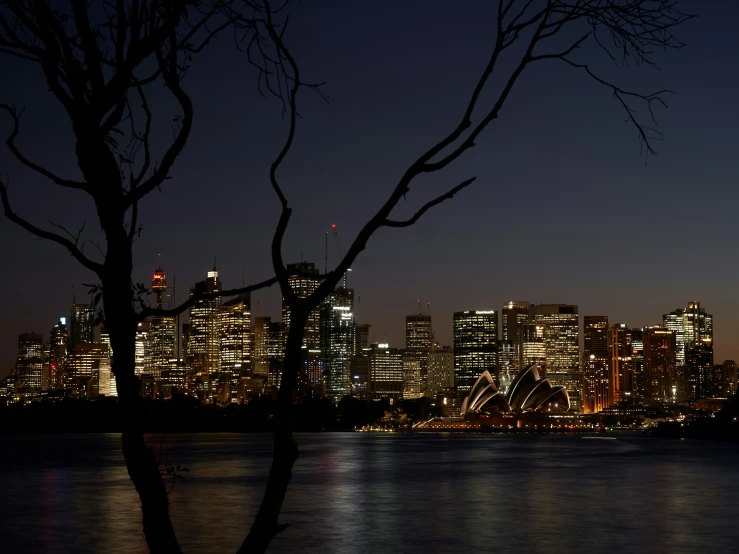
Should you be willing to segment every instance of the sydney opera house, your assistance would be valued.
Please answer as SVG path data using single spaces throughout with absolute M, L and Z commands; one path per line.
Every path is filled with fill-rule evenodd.
M 569 410 L 570 404 L 568 394 L 564 386 L 553 386 L 548 378 L 540 378 L 538 364 L 531 364 L 521 370 L 505 392 L 501 392 L 496 386 L 493 378 L 487 370 L 482 373 L 463 402 L 460 415 L 465 419 L 477 415 L 502 414 L 511 414 L 518 417 L 527 412 L 553 411 L 562 412 Z

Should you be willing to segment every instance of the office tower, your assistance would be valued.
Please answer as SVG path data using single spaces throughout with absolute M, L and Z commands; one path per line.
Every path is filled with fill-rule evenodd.
M 187 342 L 187 361 L 192 373 L 196 375 L 211 374 L 217 374 L 220 368 L 220 345 L 219 312 L 221 305 L 221 298 L 201 299 L 195 301 L 189 312 L 189 324 Z M 218 277 L 218 273 L 215 268 L 208 272 L 206 280 L 198 283 L 190 291 L 190 296 L 194 295 L 196 291 L 209 292 L 216 292 L 222 290 L 222 284 Z
M 73 303 L 70 310 L 69 351 L 74 351 L 78 344 L 92 343 L 93 339 L 93 330 L 94 314 L 93 307 L 89 305 Z
M 43 388 L 43 338 L 41 334 L 28 333 L 18 335 L 18 349 L 14 375 L 16 382 L 16 391 L 19 396 L 24 397 L 28 397 L 37 395 L 41 393 Z
M 454 387 L 454 362 L 453 351 L 448 346 L 441 348 L 432 348 L 429 354 L 428 359 L 427 387 L 425 396 L 432 398 L 438 393 Z
M 417 399 L 421 397 L 421 363 L 419 359 L 414 356 L 405 355 L 403 358 L 403 388 L 402 395 L 403 399 Z
M 251 375 L 251 311 L 249 294 L 242 294 L 223 304 L 220 310 L 220 343 L 219 382 L 218 399 L 223 404 L 238 401 L 238 395 L 240 379 Z
M 693 401 L 714 396 L 714 390 L 715 386 L 713 370 L 713 350 L 710 344 L 700 342 L 686 350 L 686 360 L 684 377 L 685 381 L 683 386 L 678 388 L 678 400 L 683 401 Z
M 351 390 L 350 360 L 355 352 L 354 307 L 354 289 L 339 288 L 331 292 L 320 307 L 320 351 L 323 357 L 325 395 L 334 402 L 339 402 L 343 397 L 349 395 Z M 320 380 L 314 377 L 310 379 L 315 387 L 320 384 Z
M 497 312 L 493 310 L 471 311 L 455 312 L 453 318 L 453 344 L 455 387 L 457 391 L 468 391 L 483 372 L 487 369 L 498 381 L 497 360 L 498 336 L 498 325 Z
M 596 413 L 612 405 L 614 397 L 609 376 L 609 339 L 608 318 L 604 316 L 584 316 L 583 339 L 583 374 L 584 382 L 582 411 L 588 413 Z
M 502 307 L 502 340 L 518 342 L 520 339 L 520 326 L 524 323 L 528 322 L 529 318 L 529 311 L 530 305 L 528 302 L 516 301 L 510 301 Z
M 280 387 L 282 371 L 282 363 L 284 356 L 283 336 L 284 334 L 283 327 L 281 322 L 270 322 L 269 327 L 268 360 L 269 364 L 268 377 L 268 385 L 274 387 Z
M 292 290 L 299 298 L 306 298 L 316 290 L 321 283 L 319 273 L 314 263 L 306 262 L 302 262 L 294 264 L 287 264 L 287 272 L 299 272 L 299 275 L 292 275 L 287 278 Z M 320 349 L 320 306 L 310 312 L 304 331 L 303 348 L 314 350 Z M 283 297 L 282 308 L 283 338 L 283 347 L 286 343 L 290 327 L 289 319 L 290 315 L 290 309 Z
M 519 340 L 500 340 L 498 343 L 498 357 L 499 379 L 499 387 L 501 391 L 505 392 L 508 388 L 517 374 L 521 359 L 520 340 L 521 333 L 519 329 Z
M 138 323 L 135 336 L 135 364 L 134 369 L 136 375 L 140 376 L 144 374 L 151 374 L 151 352 L 149 348 L 150 321 L 144 321 Z
M 349 365 L 351 378 L 352 396 L 361 396 L 367 392 L 369 384 L 370 363 L 369 348 L 367 348 L 364 354 L 352 357 Z
M 571 409 L 578 412 L 581 408 L 581 394 L 582 372 L 580 366 L 578 309 L 576 305 L 552 304 L 548 305 L 534 305 L 530 307 L 530 322 L 544 324 L 544 333 L 546 349 L 546 375 L 554 386 L 565 386 L 569 394 Z
M 676 335 L 674 331 L 659 327 L 649 327 L 643 329 L 642 336 L 644 372 L 644 397 L 646 401 L 661 402 L 674 400 L 677 394 L 676 377 Z
M 633 378 L 633 393 L 636 397 L 643 398 L 644 396 L 644 377 L 643 354 L 643 348 L 642 329 L 634 328 L 631 332 L 632 364 Z
M 720 396 L 727 398 L 737 393 L 738 378 L 737 363 L 733 360 L 725 360 L 721 366 L 721 377 Z
M 609 369 L 609 395 L 612 403 L 617 403 L 632 395 L 634 386 L 632 359 L 631 331 L 624 323 L 617 323 L 608 331 Z
M 69 357 L 67 362 L 69 369 L 68 374 L 70 378 L 69 388 L 90 395 L 90 390 L 89 385 L 94 371 L 110 369 L 110 362 L 108 345 L 101 343 L 84 343 L 78 344 L 73 354 Z
M 674 331 L 676 338 L 676 360 L 677 366 L 684 366 L 686 362 L 686 355 L 688 349 L 700 343 L 713 345 L 713 320 L 712 315 L 706 313 L 705 309 L 701 308 L 699 302 L 690 302 L 686 309 L 678 309 L 663 316 L 663 326 L 667 329 Z
M 434 340 L 431 315 L 420 313 L 406 316 L 406 354 L 415 358 L 420 361 L 421 375 L 421 385 L 423 391 L 427 382 L 428 360 L 428 355 L 433 345 Z
M 546 346 L 546 325 L 539 323 L 524 323 L 519 326 L 520 338 L 520 359 L 519 366 L 522 368 L 532 364 L 538 364 L 541 368 L 540 374 L 542 377 L 546 376 L 546 355 L 547 351 Z
M 370 329 L 371 325 L 367 323 L 361 324 L 355 323 L 354 330 L 355 328 L 355 335 L 354 344 L 355 348 L 354 355 L 359 356 L 365 354 L 369 350 L 370 344 Z
M 48 359 L 49 375 L 49 387 L 55 390 L 64 389 L 64 363 L 68 353 L 68 331 L 66 323 L 66 318 L 61 317 L 58 322 L 52 329 L 50 333 L 49 355 Z
M 269 372 L 269 330 L 271 321 L 271 317 L 254 317 L 252 349 L 252 361 L 253 375 L 260 376 L 265 379 Z
M 175 318 L 168 316 L 153 316 L 150 320 L 147 349 L 147 354 L 150 359 L 147 373 L 151 373 L 157 383 L 161 378 L 162 372 L 167 370 L 170 366 L 170 361 L 176 357 L 175 347 L 176 339 Z M 167 293 L 168 284 L 165 272 L 159 267 L 153 274 L 151 286 L 156 296 L 156 309 L 169 309 L 169 303 Z
M 396 348 L 390 348 L 387 343 L 371 345 L 370 354 L 369 388 L 372 393 L 379 396 L 401 397 L 403 393 L 403 384 L 404 380 L 403 367 L 403 354 L 401 350 Z

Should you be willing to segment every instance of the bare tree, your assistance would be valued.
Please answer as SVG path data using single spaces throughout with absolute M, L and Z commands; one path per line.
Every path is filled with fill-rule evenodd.
M 40 65 L 50 89 L 70 117 L 76 139 L 76 153 L 83 180 L 65 179 L 30 160 L 15 145 L 20 126 L 20 112 L 7 104 L 0 107 L 11 116 L 12 130 L 5 144 L 24 166 L 62 187 L 80 190 L 92 196 L 107 245 L 102 261 L 95 261 L 83 252 L 80 232 L 52 231 L 35 225 L 12 210 L 5 182 L 0 187 L 5 216 L 33 234 L 60 244 L 100 279 L 104 316 L 115 354 L 114 369 L 126 424 L 121 440 L 128 470 L 141 499 L 145 535 L 151 552 L 177 552 L 181 551 L 169 518 L 167 494 L 152 452 L 144 442 L 138 378 L 133 374 L 135 324 L 143 316 L 165 312 L 144 307 L 132 283 L 132 245 L 138 233 L 137 203 L 166 180 L 191 131 L 194 107 L 181 83 L 192 56 L 200 52 L 217 33 L 233 25 L 238 41 L 256 62 L 264 91 L 281 99 L 289 124 L 287 138 L 270 169 L 270 182 L 283 208 L 272 240 L 273 279 L 229 293 L 244 292 L 278 282 L 291 313 L 274 429 L 274 453 L 263 501 L 239 552 L 265 552 L 274 536 L 287 527 L 278 520 L 298 451 L 290 426 L 292 399 L 300 368 L 303 333 L 309 314 L 326 299 L 380 227 L 410 227 L 432 209 L 470 185 L 476 178 L 467 178 L 421 206 L 409 219 L 394 219 L 391 214 L 419 176 L 448 168 L 475 144 L 476 139 L 498 117 L 523 71 L 545 62 L 560 62 L 595 81 L 614 96 L 649 154 L 660 134 L 655 129 L 652 106 L 665 104 L 666 91 L 647 93 L 629 90 L 607 80 L 575 57 L 580 49 L 601 49 L 610 60 L 654 66 L 653 51 L 681 48 L 672 30 L 690 17 L 677 9 L 677 0 L 497 0 L 496 29 L 488 59 L 455 126 L 408 165 L 375 215 L 365 224 L 338 265 L 325 275 L 314 294 L 302 299 L 291 289 L 282 253 L 282 242 L 293 212 L 276 174 L 290 151 L 297 128 L 297 98 L 304 85 L 296 61 L 284 42 L 286 19 L 274 21 L 284 7 L 274 8 L 265 0 L 259 2 L 218 0 L 108 0 L 97 4 L 99 23 L 93 25 L 90 5 L 84 0 L 71 0 L 71 15 L 54 11 L 49 0 L 0 0 L 0 51 Z M 181 108 L 173 140 L 156 165 L 148 141 L 153 119 L 144 88 L 155 81 L 163 84 Z M 135 154 L 143 150 L 143 161 L 135 165 Z M 130 141 L 124 147 L 118 146 L 122 136 Z M 167 314 L 187 309 L 187 302 Z
M 288 138 L 270 168 L 271 185 L 283 208 L 272 241 L 272 262 L 283 296 L 289 307 L 290 318 L 274 432 L 274 456 L 263 500 L 250 531 L 239 552 L 264 552 L 273 537 L 287 527 L 278 520 L 298 451 L 290 426 L 292 399 L 300 370 L 303 335 L 309 313 L 321 304 L 338 284 L 377 230 L 384 227 L 402 228 L 412 226 L 431 209 L 448 200 L 474 182 L 475 177 L 468 178 L 451 187 L 443 194 L 420 206 L 410 219 L 393 219 L 392 213 L 418 176 L 444 170 L 475 145 L 475 141 L 498 116 L 523 72 L 543 62 L 560 62 L 595 81 L 615 97 L 648 154 L 654 154 L 653 143 L 660 138 L 652 110 L 657 104 L 666 107 L 665 96 L 671 91 L 663 90 L 651 93 L 628 90 L 602 77 L 588 65 L 575 57 L 580 49 L 601 49 L 611 61 L 655 66 L 653 51 L 678 49 L 684 45 L 673 35 L 673 29 L 692 17 L 677 9 L 677 0 L 498 0 L 496 28 L 489 57 L 455 126 L 411 163 L 391 190 L 386 201 L 360 231 L 347 252 L 334 269 L 326 274 L 315 292 L 302 299 L 291 289 L 281 245 L 293 211 L 277 176 L 278 170 L 291 149 L 297 126 L 297 97 L 301 88 L 298 64 L 267 13 L 266 27 L 277 49 L 270 60 L 281 70 L 274 73 L 284 78 L 281 88 L 289 118 Z M 493 95 L 492 100 L 482 100 L 484 92 Z M 639 103 L 647 119 L 639 118 Z M 512 69 L 500 67 L 507 62 Z
M 51 0 L 0 0 L 0 53 L 39 65 L 50 91 L 68 115 L 76 141 L 75 152 L 81 176 L 77 179 L 63 177 L 36 162 L 17 147 L 22 111 L 8 104 L 0 104 L 0 110 L 10 118 L 10 129 L 5 144 L 19 164 L 63 188 L 84 192 L 93 200 L 105 245 L 96 259 L 84 251 L 84 223 L 76 233 L 54 222 L 47 229 L 18 214 L 11 204 L 7 179 L 0 181 L 0 196 L 6 217 L 35 236 L 60 244 L 83 266 L 95 274 L 100 284 L 94 298 L 100 304 L 114 354 L 112 370 L 115 376 L 123 418 L 122 446 L 127 468 L 141 500 L 145 536 L 151 552 L 180 552 L 169 515 L 168 495 L 153 451 L 145 442 L 140 380 L 134 373 L 135 332 L 137 324 L 147 313 L 143 305 L 145 289 L 132 283 L 132 250 L 141 230 L 137 219 L 139 202 L 169 179 L 171 171 L 190 135 L 194 116 L 193 104 L 182 82 L 194 58 L 221 32 L 229 28 L 239 33 L 239 40 L 255 41 L 262 6 L 247 0 L 70 0 L 66 10 L 56 8 Z M 180 111 L 174 118 L 171 142 L 158 155 L 149 137 L 156 122 L 148 101 L 152 85 L 165 89 Z M 276 277 L 257 284 L 221 294 L 239 294 L 274 284 Z M 249 50 L 248 60 L 262 71 L 267 67 L 258 50 Z M 175 311 L 182 311 L 203 294 L 202 290 Z

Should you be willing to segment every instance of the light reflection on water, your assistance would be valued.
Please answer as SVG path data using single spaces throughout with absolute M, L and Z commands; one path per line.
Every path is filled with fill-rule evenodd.
M 737 445 L 684 441 L 658 441 L 625 434 L 614 441 L 584 440 L 576 436 L 541 435 L 349 434 L 300 435 L 301 452 L 282 517 L 293 525 L 273 542 L 272 552 L 458 552 L 462 551 L 537 552 L 679 552 L 734 551 L 739 543 L 739 469 Z M 0 486 L 6 501 L 0 528 L 2 552 L 145 552 L 136 494 L 123 467 L 117 435 L 5 435 L 0 456 Z M 167 462 L 189 467 L 185 482 L 177 482 L 171 496 L 173 522 L 185 552 L 236 551 L 260 502 L 271 455 L 271 438 L 266 435 L 207 434 L 151 436 L 153 446 L 164 445 Z

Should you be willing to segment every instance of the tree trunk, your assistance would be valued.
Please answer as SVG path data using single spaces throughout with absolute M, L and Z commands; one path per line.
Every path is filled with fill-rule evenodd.
M 135 374 L 135 336 L 137 324 L 133 301 L 133 293 L 130 281 L 130 248 L 127 257 L 125 249 L 119 257 L 114 253 L 113 246 L 110 242 L 106 266 L 106 277 L 103 281 L 105 324 L 110 337 L 113 354 L 112 369 L 116 379 L 122 418 L 122 448 L 129 475 L 139 495 L 142 511 L 144 532 L 150 551 L 155 554 L 181 552 L 169 515 L 169 504 L 167 491 L 153 449 L 146 444 L 144 436 L 144 401 L 140 395 L 141 381 Z
M 273 459 L 262 503 L 248 535 L 237 553 L 246 554 L 265 553 L 272 539 L 279 533 L 289 525 L 277 523 L 292 474 L 292 468 L 298 457 L 298 447 L 292 435 L 291 424 L 293 396 L 302 362 L 302 344 L 309 311 L 301 307 L 290 306 L 290 328 L 286 344 L 280 388 L 277 399 L 274 427 L 274 442 Z

